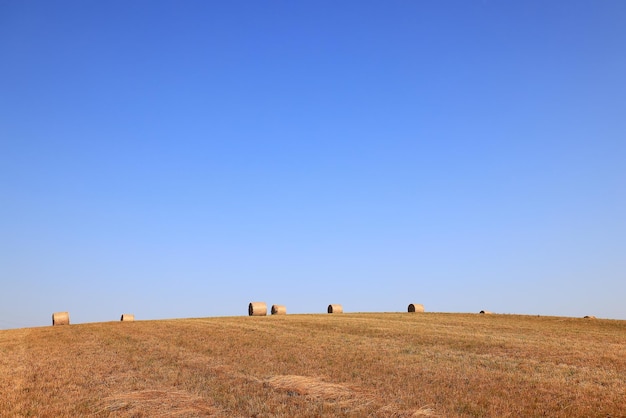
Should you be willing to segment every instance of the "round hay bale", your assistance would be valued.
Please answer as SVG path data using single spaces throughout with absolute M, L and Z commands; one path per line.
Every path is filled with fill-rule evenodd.
M 122 314 L 121 317 L 120 321 L 125 322 L 130 322 L 135 320 L 135 318 L 134 314 Z
M 483 314 L 493 314 L 493 312 L 485 310 L 482 310 L 478 313 Z
M 251 302 L 248 308 L 248 312 L 249 316 L 263 316 L 267 315 L 267 306 L 265 302 Z
M 67 312 L 57 312 L 52 314 L 52 324 L 53 326 L 60 325 L 69 325 L 70 323 L 69 313 Z
M 342 305 L 336 304 L 330 304 L 329 306 L 328 304 L 327 312 L 331 314 L 336 313 L 343 313 L 343 310 Z
M 282 305 L 272 305 L 271 310 L 271 314 L 274 315 L 286 315 L 286 306 Z
M 412 303 L 408 305 L 408 312 L 412 313 L 419 312 L 424 312 L 425 310 L 423 305 L 421 304 L 414 304 Z

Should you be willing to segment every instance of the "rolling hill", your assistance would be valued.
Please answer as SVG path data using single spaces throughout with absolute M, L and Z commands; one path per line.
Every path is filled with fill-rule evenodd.
M 626 417 L 626 321 L 532 316 L 425 313 L 365 313 L 357 314 L 201 318 L 152 321 L 93 323 L 0 331 L 0 416 L 36 416 L 40 417 L 79 416 L 149 417 L 160 416 L 274 417 L 365 416 L 396 417 L 425 416 L 468 417 L 523 417 L 538 416 L 563 417 Z

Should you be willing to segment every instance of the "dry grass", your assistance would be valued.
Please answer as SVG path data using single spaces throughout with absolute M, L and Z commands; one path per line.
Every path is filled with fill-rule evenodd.
M 103 408 L 95 413 L 98 415 L 107 415 L 114 416 L 119 415 L 137 417 L 174 416 L 186 417 L 193 416 L 210 416 L 218 413 L 213 407 L 202 398 L 198 396 L 194 396 L 184 392 L 167 390 L 141 390 L 127 393 L 120 393 L 109 396 L 103 400 Z
M 360 416 L 403 417 L 437 416 L 448 417 L 505 417 L 536 416 L 565 417 L 624 417 L 626 408 L 626 321 L 503 315 L 421 314 L 390 314 L 299 315 L 192 319 L 161 321 L 114 322 L 0 331 L 0 416 L 32 416 L 153 417 L 157 416 L 278 417 Z

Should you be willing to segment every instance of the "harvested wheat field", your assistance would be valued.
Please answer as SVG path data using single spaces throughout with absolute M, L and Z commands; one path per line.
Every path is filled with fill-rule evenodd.
M 0 416 L 187 417 L 289 417 L 350 416 L 398 417 L 425 416 L 460 417 L 623 417 L 626 413 L 626 321 L 504 315 L 390 313 L 386 314 L 288 315 L 99 323 L 0 331 Z

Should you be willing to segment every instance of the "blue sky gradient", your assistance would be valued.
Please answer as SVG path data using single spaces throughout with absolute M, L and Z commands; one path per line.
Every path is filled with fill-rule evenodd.
M 123 313 L 134 313 L 137 319 L 245 315 L 250 301 L 284 304 L 290 313 L 322 313 L 329 303 L 342 303 L 347 312 L 404 311 L 410 302 L 423 303 L 430 312 L 477 312 L 484 309 L 505 313 L 626 318 L 626 24 L 626 2 L 616 1 L 466 1 L 224 2 L 122 1 L 90 2 L 0 1 L 0 328 L 49 325 L 51 312 L 69 310 L 73 323 L 115 320 Z

